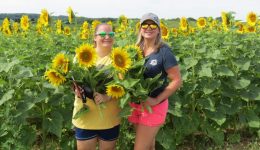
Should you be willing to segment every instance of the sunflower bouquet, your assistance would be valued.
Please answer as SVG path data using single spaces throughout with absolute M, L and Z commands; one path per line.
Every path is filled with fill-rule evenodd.
M 106 91 L 104 84 L 111 80 L 112 78 L 110 74 L 111 66 L 96 66 L 96 62 L 98 57 L 93 45 L 88 44 L 84 44 L 76 48 L 74 55 L 62 53 L 57 54 L 53 59 L 51 65 L 44 75 L 45 79 L 49 81 L 53 86 L 60 86 L 73 87 L 73 89 L 79 91 L 83 104 L 83 108 L 79 110 L 74 117 L 78 118 L 82 114 L 88 112 L 88 108 L 86 104 L 86 100 L 93 100 L 93 93 L 97 91 L 98 92 L 102 93 Z
M 153 90 L 162 85 L 162 81 L 160 79 L 160 74 L 153 78 L 145 79 L 143 75 L 145 70 L 144 64 L 145 60 L 143 57 L 142 52 L 139 47 L 133 45 L 129 45 L 122 48 L 118 48 L 114 49 L 111 55 L 112 63 L 113 68 L 115 69 L 114 74 L 114 80 L 113 80 L 107 84 L 107 94 L 111 96 L 116 95 L 119 100 L 119 104 L 122 109 L 121 114 L 122 117 L 130 115 L 131 109 L 128 103 L 130 102 L 143 103 L 148 98 L 149 92 Z M 149 110 L 151 108 L 146 108 Z

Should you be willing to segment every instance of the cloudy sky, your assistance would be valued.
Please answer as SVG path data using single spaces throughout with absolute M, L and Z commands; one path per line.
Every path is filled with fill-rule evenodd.
M 81 16 L 93 18 L 108 17 L 119 17 L 120 15 L 124 15 L 130 18 L 140 18 L 144 13 L 151 12 L 155 13 L 161 18 L 165 18 L 167 19 L 181 17 L 192 17 L 196 19 L 203 16 L 207 17 L 210 16 L 214 17 L 219 17 L 222 11 L 232 11 L 236 13 L 235 18 L 239 20 L 245 20 L 247 14 L 251 11 L 253 11 L 259 15 L 260 15 L 260 0 L 0 0 L 0 13 L 40 13 L 43 8 L 47 9 L 49 13 L 52 13 L 52 15 L 67 15 L 66 10 L 70 5 L 78 17 Z

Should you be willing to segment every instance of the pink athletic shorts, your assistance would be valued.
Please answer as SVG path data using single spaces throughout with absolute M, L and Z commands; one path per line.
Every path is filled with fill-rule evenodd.
M 140 124 L 148 126 L 159 126 L 163 124 L 165 122 L 166 116 L 168 109 L 168 99 L 165 99 L 164 101 L 154 106 L 151 106 L 152 112 L 150 112 L 140 104 L 132 103 L 130 103 L 130 105 L 133 109 L 132 114 L 128 117 L 128 121 L 134 124 Z

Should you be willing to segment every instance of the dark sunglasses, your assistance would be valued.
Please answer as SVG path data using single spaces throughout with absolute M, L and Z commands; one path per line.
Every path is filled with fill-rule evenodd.
M 149 24 L 145 23 L 141 25 L 141 28 L 144 29 L 148 29 L 149 26 L 152 30 L 153 30 L 157 28 L 158 26 L 155 24 Z
M 103 31 L 98 33 L 94 34 L 97 35 L 98 35 L 102 37 L 103 38 L 107 35 L 111 38 L 113 38 L 115 36 L 115 32 L 108 32 L 108 33 Z

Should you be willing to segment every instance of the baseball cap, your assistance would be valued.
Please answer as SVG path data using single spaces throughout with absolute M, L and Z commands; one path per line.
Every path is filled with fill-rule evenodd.
M 160 27 L 160 21 L 157 15 L 156 15 L 152 13 L 147 13 L 143 15 L 140 21 L 140 23 L 141 25 L 144 21 L 148 20 L 152 20 L 153 21 Z

